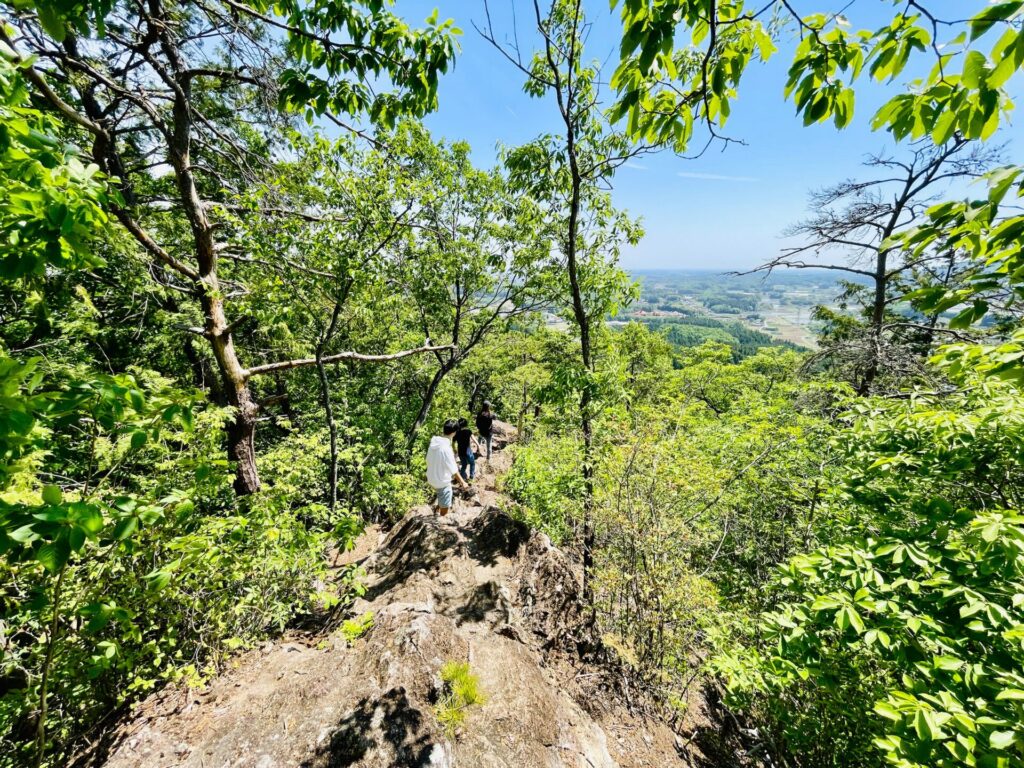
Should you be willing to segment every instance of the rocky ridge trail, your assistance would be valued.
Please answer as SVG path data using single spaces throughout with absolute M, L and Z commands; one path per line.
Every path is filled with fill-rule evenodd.
M 351 608 L 353 617 L 373 613 L 373 627 L 350 645 L 339 630 L 305 643 L 283 639 L 241 656 L 235 665 L 199 693 L 169 689 L 142 703 L 133 719 L 119 730 L 99 764 L 115 768 L 182 766 L 209 768 L 445 767 L 490 768 L 651 768 L 686 764 L 674 733 L 659 720 L 634 713 L 608 689 L 602 667 L 585 663 L 596 643 L 582 610 L 577 572 L 572 562 L 547 539 L 502 512 L 494 481 L 511 459 L 499 451 L 478 479 L 476 498 L 459 501 L 447 519 L 437 518 L 427 506 L 414 509 L 386 535 L 368 531 L 357 552 L 368 552 L 362 563 L 367 572 L 367 593 Z M 468 662 L 487 700 L 468 709 L 466 721 L 453 738 L 445 734 L 435 715 L 442 666 L 449 661 Z

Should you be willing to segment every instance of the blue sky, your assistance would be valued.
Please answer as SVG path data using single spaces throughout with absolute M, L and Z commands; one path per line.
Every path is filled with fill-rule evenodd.
M 806 215 L 808 190 L 859 174 L 859 165 L 867 154 L 893 151 L 886 134 L 870 132 L 869 119 L 886 94 L 886 89 L 866 83 L 860 85 L 854 124 L 840 132 L 829 123 L 805 128 L 782 94 L 792 41 L 783 39 L 778 54 L 767 64 L 753 64 L 745 75 L 726 133 L 746 144 L 712 149 L 699 159 L 687 160 L 665 152 L 636 159 L 615 176 L 615 204 L 642 218 L 647 235 L 640 245 L 625 252 L 622 264 L 629 269 L 660 268 L 736 269 L 754 266 L 775 255 L 783 243 L 782 231 Z M 436 137 L 470 141 L 478 165 L 493 165 L 499 143 L 516 146 L 544 131 L 558 129 L 552 101 L 527 97 L 522 90 L 523 76 L 474 30 L 471 21 L 484 24 L 483 0 L 413 0 L 399 5 L 410 20 L 427 15 L 435 5 L 463 29 L 462 50 L 455 67 L 441 82 L 439 110 L 425 121 Z M 608 61 L 607 77 L 614 67 L 619 25 L 606 0 L 592 0 L 586 9 L 594 25 L 587 51 L 591 58 Z M 519 40 L 526 55 L 537 41 L 528 24 L 533 0 L 490 0 L 496 32 L 511 36 L 513 2 L 519 19 Z M 854 27 L 874 27 L 893 14 L 893 3 L 888 0 L 856 0 L 845 10 Z M 950 18 L 962 18 L 965 10 L 979 4 L 962 0 L 935 0 L 929 5 Z M 1009 159 L 1022 161 L 1020 146 L 1010 146 Z M 803 8 L 828 6 L 828 0 L 800 3 Z M 1013 128 L 998 139 L 1008 141 Z

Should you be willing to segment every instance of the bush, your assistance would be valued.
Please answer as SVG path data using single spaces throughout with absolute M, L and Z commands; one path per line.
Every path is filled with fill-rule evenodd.
M 108 487 L 99 487 L 88 502 L 48 486 L 41 491 L 24 472 L 0 500 L 0 549 L 8 556 L 0 565 L 0 679 L 5 683 L 0 702 L 0 767 L 24 765 L 35 752 L 35 720 L 46 673 L 47 737 L 56 764 L 77 746 L 76 739 L 111 710 L 169 680 L 197 684 L 216 672 L 226 655 L 281 630 L 292 617 L 335 595 L 314 595 L 314 583 L 327 575 L 323 554 L 327 534 L 309 530 L 302 498 L 285 495 L 280 489 L 235 502 L 226 460 L 220 459 L 219 436 L 226 410 L 208 409 L 189 416 L 187 425 L 163 423 L 158 441 L 150 432 L 144 444 L 130 436 L 103 438 L 95 453 Z M 61 460 L 63 449 L 58 443 L 52 459 Z M 161 403 L 154 394 L 146 402 Z M 18 519 L 32 521 L 18 528 Z
M 944 398 L 929 396 L 863 407 L 852 427 L 837 440 L 846 447 L 846 477 L 838 504 L 850 530 L 845 539 L 789 561 L 777 584 L 780 607 L 763 617 L 764 640 L 754 649 L 725 657 L 720 663 L 738 703 L 765 717 L 782 735 L 786 748 L 796 753 L 847 755 L 861 753 L 864 764 L 874 763 L 870 750 L 896 766 L 1010 766 L 1024 763 L 1024 517 L 1020 513 L 1024 475 L 1024 399 L 1016 386 L 967 376 L 960 391 Z
M 372 611 L 368 611 L 360 616 L 352 619 L 346 620 L 342 623 L 341 630 L 343 636 L 348 644 L 351 645 L 357 640 L 368 632 L 374 625 L 374 615 Z
M 459 728 L 464 724 L 469 707 L 485 703 L 486 698 L 480 690 L 478 677 L 471 673 L 469 663 L 450 661 L 444 664 L 441 670 L 442 691 L 440 699 L 434 710 L 438 721 L 449 739 L 455 738 Z
M 533 528 L 543 531 L 557 544 L 571 540 L 580 521 L 583 481 L 578 469 L 581 460 L 582 446 L 574 437 L 537 434 L 530 442 L 515 447 L 514 463 L 504 479 L 503 489 L 520 505 L 512 512 Z

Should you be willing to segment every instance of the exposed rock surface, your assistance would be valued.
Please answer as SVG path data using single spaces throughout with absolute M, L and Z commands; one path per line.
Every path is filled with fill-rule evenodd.
M 447 519 L 438 519 L 428 507 L 416 508 L 378 543 L 363 563 L 368 573 L 368 592 L 353 608 L 354 616 L 373 611 L 374 627 L 350 647 L 339 632 L 315 638 L 307 643 L 283 640 L 240 657 L 234 667 L 201 692 L 165 691 L 141 705 L 134 720 L 120 730 L 106 755 L 109 768 L 192 766 L 208 768 L 355 767 L 578 768 L 661 768 L 682 763 L 673 733 L 660 722 L 631 713 L 603 687 L 604 672 L 584 662 L 594 642 L 579 600 L 578 574 L 570 561 L 546 539 L 501 512 L 492 479 L 507 463 L 509 455 L 498 453 L 479 479 L 477 497 L 459 501 Z M 472 708 L 456 738 L 447 739 L 434 714 L 441 666 L 449 660 L 468 661 L 488 700 Z

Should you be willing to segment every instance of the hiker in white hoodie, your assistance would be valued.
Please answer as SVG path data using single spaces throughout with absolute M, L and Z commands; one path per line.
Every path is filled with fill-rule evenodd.
M 453 495 L 452 480 L 457 481 L 463 489 L 468 491 L 470 487 L 460 474 L 452 446 L 452 438 L 458 428 L 457 421 L 450 419 L 443 424 L 443 436 L 433 436 L 429 445 L 426 459 L 427 467 L 427 480 L 436 491 L 437 512 L 442 516 L 446 516 L 452 505 Z

